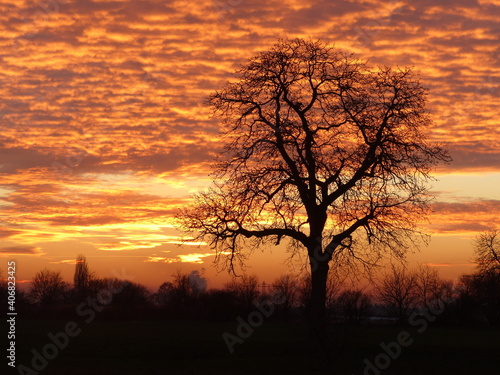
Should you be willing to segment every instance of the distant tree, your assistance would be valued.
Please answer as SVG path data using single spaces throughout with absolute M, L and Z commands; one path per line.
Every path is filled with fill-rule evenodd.
M 238 304 L 243 310 L 247 311 L 252 309 L 254 304 L 257 300 L 259 295 L 258 287 L 259 283 L 257 275 L 247 275 L 245 274 L 240 277 L 236 277 L 231 281 L 225 284 L 225 290 L 226 290 L 233 294 Z
M 176 270 L 178 271 L 173 275 L 173 302 L 177 304 L 189 304 L 193 299 L 199 295 L 201 291 L 198 286 L 194 279 L 188 274 L 183 274 L 180 270 Z
M 361 290 L 346 290 L 341 293 L 337 299 L 337 308 L 340 313 L 348 323 L 359 323 L 363 317 L 367 315 L 369 309 L 371 304 L 371 299 L 369 295 L 365 293 Z
M 160 286 L 158 290 L 154 295 L 153 297 L 155 302 L 161 305 L 165 306 L 169 304 L 173 297 L 174 291 L 175 290 L 174 285 L 170 282 L 165 282 L 160 285 Z
M 91 294 L 92 290 L 92 285 L 93 275 L 90 271 L 87 262 L 86 258 L 83 254 L 77 255 L 74 277 L 74 288 L 76 293 L 79 298 L 83 298 Z
M 36 274 L 32 280 L 32 284 L 29 295 L 32 300 L 36 303 L 39 303 L 43 305 L 54 304 L 62 301 L 64 297 L 67 286 L 62 277 L 59 271 L 52 271 L 47 269 L 43 269 Z
M 470 324 L 474 322 L 478 323 L 480 314 L 479 309 L 479 303 L 476 293 L 476 288 L 474 280 L 475 275 L 462 275 L 456 289 L 457 293 L 455 315 L 460 323 Z
M 476 239 L 474 244 L 476 257 L 475 260 L 479 268 L 480 272 L 500 272 L 500 230 L 492 230 L 480 234 Z
M 206 286 L 206 282 L 205 278 L 201 277 L 198 271 L 193 271 L 189 274 L 182 273 L 179 269 L 172 276 L 173 278 L 172 282 L 165 282 L 161 284 L 156 293 L 154 293 L 152 297 L 154 302 L 162 306 L 166 307 L 172 312 L 181 315 L 191 309 L 194 302 L 205 292 Z
M 429 308 L 432 304 L 435 308 L 439 300 L 444 298 L 446 284 L 440 278 L 437 270 L 427 265 L 421 265 L 415 272 L 415 276 L 416 302 L 417 304 L 423 307 Z
M 458 295 L 456 301 L 456 306 L 458 318 L 463 322 L 468 323 L 475 322 L 486 323 L 492 325 L 500 325 L 500 231 L 496 230 L 480 233 L 476 238 L 474 243 L 475 259 L 478 268 L 476 273 L 462 276 L 458 288 Z
M 286 237 L 291 251 L 304 251 L 308 256 L 311 269 L 311 296 L 309 309 L 311 328 L 319 335 L 324 336 L 328 271 L 331 260 L 337 264 L 341 258 L 369 262 L 387 249 L 401 258 L 417 233 L 416 224 L 429 210 L 426 181 L 434 164 L 450 159 L 442 149 L 426 140 L 431 121 L 425 108 L 426 91 L 409 69 L 370 68 L 359 59 L 319 42 L 296 39 L 281 41 L 268 51 L 257 55 L 238 71 L 239 79 L 211 95 L 208 100 L 222 120 L 225 136 L 225 153 L 215 167 L 216 180 L 213 188 L 196 196 L 192 207 L 182 210 L 178 217 L 181 227 L 195 234 L 196 240 L 204 239 L 217 250 L 216 260 L 233 272 L 235 265 L 243 264 L 249 252 L 267 242 L 277 244 Z
M 112 299 L 113 304 L 119 306 L 125 306 L 129 308 L 140 308 L 145 306 L 149 303 L 150 299 L 150 294 L 146 287 L 140 284 L 136 283 L 126 280 L 120 280 L 114 279 L 115 286 L 113 290 L 119 290 L 119 292 L 113 295 Z
M 339 269 L 335 269 L 331 268 L 329 272 L 329 276 L 327 281 L 326 296 L 326 307 L 328 312 L 330 313 L 334 312 L 337 307 L 338 298 L 344 290 L 346 286 L 346 281 L 348 274 L 344 273 Z
M 459 300 L 462 316 L 466 322 L 474 321 L 488 324 L 496 326 L 500 325 L 500 273 L 496 272 L 480 272 L 470 275 L 464 275 L 461 279 L 462 284 L 459 296 Z
M 457 288 L 454 282 L 450 280 L 441 280 L 441 285 L 440 294 L 441 298 L 445 301 L 451 302 L 457 295 Z
M 306 309 L 310 306 L 311 296 L 311 278 L 309 274 L 304 274 L 299 280 L 299 306 L 302 308 Z
M 289 274 L 283 274 L 273 282 L 272 286 L 275 294 L 278 300 L 280 301 L 279 306 L 283 312 L 284 316 L 287 318 L 289 317 L 291 309 L 297 305 L 299 296 L 299 282 L 296 278 Z
M 416 273 L 407 271 L 405 268 L 392 265 L 391 271 L 384 276 L 380 285 L 378 285 L 378 295 L 380 300 L 388 309 L 391 314 L 399 319 L 400 324 L 406 324 L 410 309 L 414 307 L 418 297 L 416 286 L 417 286 L 417 282 Z

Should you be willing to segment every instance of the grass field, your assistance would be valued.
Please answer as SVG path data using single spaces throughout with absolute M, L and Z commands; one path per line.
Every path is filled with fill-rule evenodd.
M 332 327 L 332 341 L 328 350 L 329 361 L 315 342 L 309 339 L 307 328 L 303 323 L 266 322 L 241 344 L 236 344 L 231 355 L 222 337 L 225 331 L 236 335 L 237 322 L 217 323 L 190 321 L 103 321 L 97 319 L 89 324 L 75 320 L 82 332 L 69 340 L 68 346 L 51 359 L 39 374 L 67 375 L 198 374 L 364 374 L 365 358 L 373 362 L 382 351 L 380 344 L 395 341 L 401 331 L 406 330 L 414 343 L 402 349 L 400 356 L 393 360 L 381 374 L 415 375 L 452 374 L 458 375 L 485 374 L 490 375 L 498 373 L 498 358 L 500 354 L 500 331 L 488 329 L 430 327 L 420 334 L 413 328 L 362 326 L 348 328 Z M 50 342 L 48 334 L 63 331 L 67 320 L 20 320 L 17 325 L 17 365 L 23 364 L 31 368 L 32 348 L 42 353 L 45 345 Z M 374 369 L 366 374 L 377 374 Z

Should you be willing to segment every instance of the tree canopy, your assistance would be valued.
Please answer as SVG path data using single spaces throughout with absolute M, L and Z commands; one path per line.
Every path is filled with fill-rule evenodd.
M 219 260 L 225 260 L 225 266 L 234 271 L 235 262 L 243 263 L 249 250 L 271 240 L 277 243 L 284 237 L 291 239 L 292 246 L 308 248 L 309 257 L 329 261 L 334 255 L 364 258 L 368 243 L 379 248 L 388 248 L 398 255 L 402 255 L 416 229 L 415 223 L 427 213 L 429 200 L 426 182 L 434 164 L 450 159 L 442 148 L 425 140 L 431 120 L 425 109 L 426 92 L 411 69 L 383 67 L 371 68 L 358 58 L 317 41 L 297 39 L 281 41 L 268 51 L 258 54 L 237 72 L 237 79 L 208 98 L 222 124 L 225 137 L 225 152 L 214 168 L 216 180 L 213 188 L 197 195 L 193 206 L 183 210 L 179 217 L 183 228 L 195 231 L 218 251 Z
M 479 268 L 480 272 L 486 273 L 491 272 L 496 272 L 500 273 L 500 230 L 492 230 L 479 234 L 474 243 L 476 256 L 475 260 Z

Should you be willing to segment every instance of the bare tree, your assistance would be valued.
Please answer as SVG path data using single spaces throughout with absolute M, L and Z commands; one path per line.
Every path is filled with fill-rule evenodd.
M 500 230 L 492 230 L 480 234 L 475 241 L 475 252 L 476 256 L 475 260 L 478 265 L 480 272 L 500 272 Z
M 403 267 L 397 267 L 393 265 L 390 272 L 385 275 L 381 283 L 378 287 L 379 300 L 389 309 L 390 313 L 398 318 L 400 323 L 402 324 L 406 323 L 410 309 L 414 307 L 418 297 L 416 286 L 417 286 L 417 280 L 415 272 L 409 272 Z
M 429 308 L 433 303 L 434 307 L 440 298 L 444 297 L 446 287 L 444 281 L 439 278 L 439 275 L 437 270 L 427 265 L 422 265 L 415 271 L 415 285 L 417 296 L 417 303 L 423 307 Z
M 32 286 L 29 295 L 33 301 L 44 305 L 53 304 L 59 302 L 63 299 L 66 287 L 67 286 L 62 277 L 59 271 L 52 271 L 44 268 L 35 275 L 32 281 Z
M 462 318 L 485 321 L 492 325 L 500 325 L 500 273 L 492 272 L 479 272 L 471 275 L 463 275 L 461 279 L 461 287 L 459 291 L 459 301 L 461 309 Z
M 469 322 L 474 321 L 487 322 L 493 325 L 500 325 L 500 230 L 491 230 L 479 234 L 474 241 L 475 259 L 478 269 L 475 273 L 468 275 L 463 275 L 456 291 L 457 297 L 457 309 L 460 319 Z
M 257 299 L 259 295 L 258 286 L 259 284 L 257 275 L 247 275 L 245 274 L 240 277 L 236 277 L 232 280 L 225 284 L 225 289 L 234 295 L 238 302 L 239 306 L 245 310 L 251 310 L 253 304 Z
M 168 305 L 171 301 L 173 297 L 174 291 L 175 289 L 173 283 L 169 282 L 165 282 L 160 285 L 160 286 L 157 292 L 153 295 L 154 301 L 160 305 L 164 305 L 162 306 Z
M 239 79 L 211 95 L 209 101 L 224 126 L 226 152 L 216 165 L 214 187 L 197 195 L 192 207 L 182 210 L 178 217 L 182 227 L 197 234 L 217 250 L 216 260 L 233 272 L 235 265 L 243 265 L 249 251 L 265 243 L 279 243 L 285 237 L 292 251 L 304 251 L 308 256 L 311 269 L 312 296 L 309 311 L 313 330 L 320 335 L 324 333 L 327 279 L 330 262 L 339 263 L 341 259 L 358 259 L 369 263 L 385 249 L 402 258 L 417 231 L 415 225 L 428 211 L 427 181 L 432 168 L 437 162 L 449 159 L 445 151 L 425 139 L 431 121 L 425 109 L 426 92 L 410 69 L 395 69 L 384 67 L 372 69 L 355 57 L 318 42 L 296 39 L 281 41 L 266 52 L 260 53 L 238 71 Z
M 344 290 L 340 295 L 337 300 L 338 309 L 344 318 L 348 323 L 359 323 L 363 317 L 367 314 L 371 304 L 371 300 L 369 295 L 365 293 L 361 290 Z
M 299 282 L 296 278 L 289 274 L 284 274 L 274 281 L 272 285 L 276 294 L 279 296 L 280 306 L 286 318 L 288 318 L 290 313 L 291 309 L 297 305 L 299 296 Z
M 305 274 L 300 278 L 299 283 L 299 305 L 302 307 L 307 309 L 310 306 L 311 302 L 311 288 L 312 290 L 311 283 L 311 278 L 309 274 Z
M 327 282 L 326 293 L 326 308 L 329 313 L 335 310 L 337 306 L 338 298 L 344 290 L 346 286 L 346 281 L 349 275 L 342 269 L 336 268 L 335 270 L 332 266 L 329 271 Z
M 173 276 L 173 302 L 179 304 L 186 304 L 190 302 L 193 297 L 197 296 L 200 292 L 196 284 L 189 274 L 184 274 L 178 269 L 177 272 L 171 276 Z
M 76 293 L 78 297 L 82 298 L 90 294 L 93 275 L 90 271 L 88 265 L 86 258 L 83 254 L 77 255 L 74 277 L 74 288 Z

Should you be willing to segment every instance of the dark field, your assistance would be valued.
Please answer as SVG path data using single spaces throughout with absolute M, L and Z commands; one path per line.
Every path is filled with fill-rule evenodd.
M 416 375 L 449 374 L 498 374 L 500 350 L 500 331 L 491 329 L 431 327 L 419 334 L 414 327 L 376 326 L 332 327 L 332 339 L 329 364 L 324 353 L 308 336 L 307 328 L 303 323 L 266 322 L 260 327 L 242 344 L 236 344 L 234 354 L 230 354 L 222 338 L 224 332 L 236 334 L 237 322 L 215 323 L 192 321 L 106 321 L 97 319 L 89 324 L 75 320 L 81 330 L 79 335 L 70 339 L 68 346 L 57 354 L 40 374 L 68 375 L 131 374 L 343 374 L 364 374 L 364 358 L 374 362 L 374 357 L 383 352 L 379 344 L 394 342 L 400 332 L 406 330 L 414 341 L 407 347 L 403 348 L 400 356 L 390 362 L 390 366 L 380 374 Z M 17 352 L 16 365 L 23 364 L 31 368 L 32 348 L 41 352 L 44 346 L 51 342 L 47 336 L 49 332 L 56 333 L 63 330 L 67 320 L 20 320 L 17 324 Z M 372 370 L 366 374 L 378 374 Z

